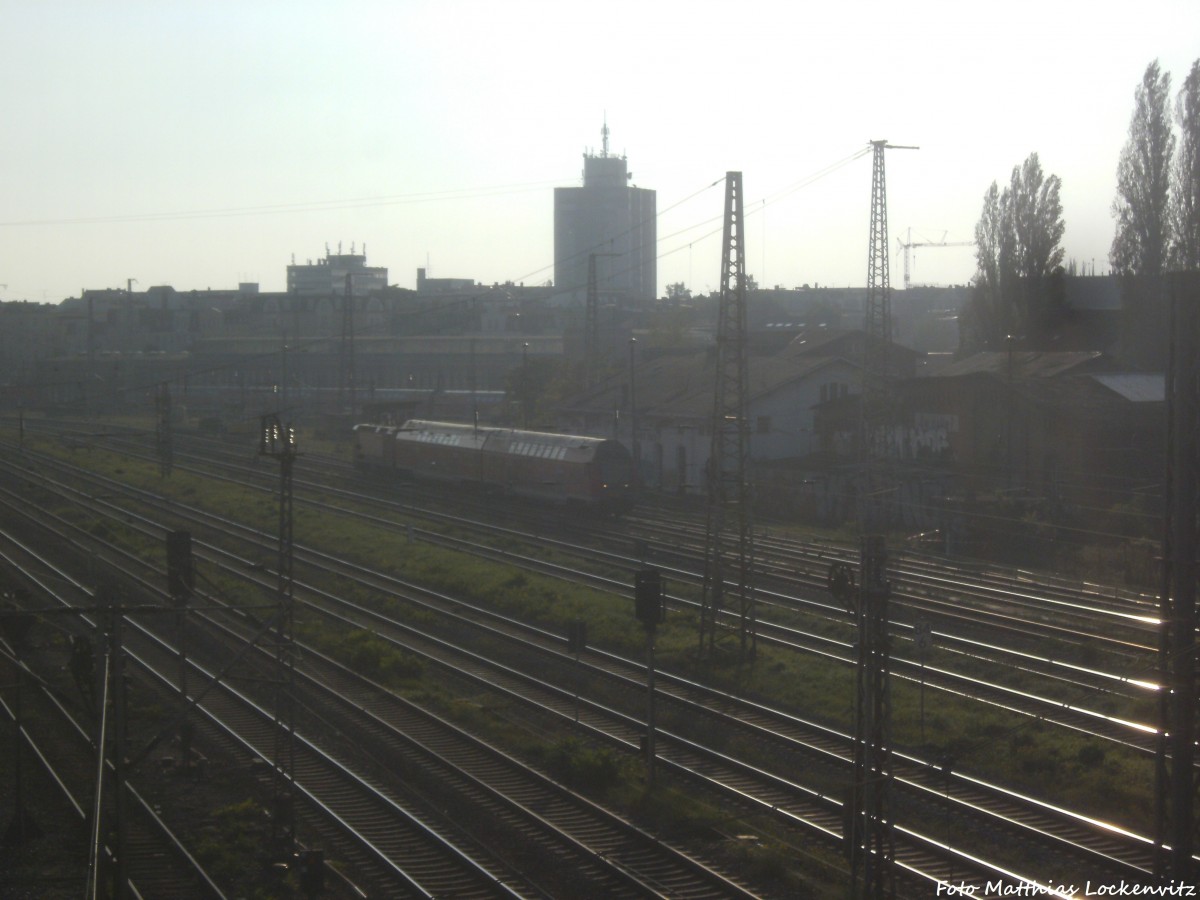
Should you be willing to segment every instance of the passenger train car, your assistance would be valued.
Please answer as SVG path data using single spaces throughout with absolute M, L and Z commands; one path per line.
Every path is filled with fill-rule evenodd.
M 400 427 L 368 424 L 355 425 L 355 467 L 365 471 L 386 471 L 416 479 L 478 485 L 510 495 L 557 503 L 582 505 L 610 512 L 624 512 L 632 506 L 635 494 L 634 475 L 630 452 L 616 440 L 411 419 Z

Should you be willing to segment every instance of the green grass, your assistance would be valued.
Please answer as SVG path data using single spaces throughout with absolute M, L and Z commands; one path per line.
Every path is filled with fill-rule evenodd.
M 1146 761 L 1066 730 L 927 690 L 924 746 L 927 754 L 952 756 L 956 770 L 973 773 L 1016 789 L 1143 832 L 1151 830 L 1152 766 Z M 588 623 L 588 643 L 640 659 L 645 647 L 645 635 L 633 615 L 633 599 L 587 588 L 406 539 L 402 519 L 390 530 L 327 512 L 318 513 L 297 504 L 295 540 L 343 554 L 348 559 L 563 634 L 569 622 L 580 617 Z M 753 665 L 738 665 L 735 653 L 721 658 L 711 667 L 698 667 L 696 621 L 694 615 L 672 613 L 657 635 L 657 664 L 843 731 L 850 731 L 854 681 L 850 666 L 762 645 Z M 163 480 L 153 464 L 135 464 L 102 450 L 87 455 L 86 464 L 126 481 L 249 523 L 269 533 L 277 527 L 278 501 L 271 491 L 251 491 L 178 472 Z M 391 659 L 373 636 L 361 631 L 357 636 L 341 635 L 330 652 L 376 672 L 384 680 L 435 699 L 462 721 L 506 735 L 506 739 L 536 747 L 536 740 L 473 699 L 448 699 L 426 685 L 411 660 Z M 893 685 L 894 729 L 898 747 L 916 748 L 921 745 L 918 686 L 896 680 Z M 403 605 L 333 579 L 327 587 L 394 616 L 434 624 L 435 616 L 406 610 Z M 619 781 L 636 786 L 638 774 L 618 766 Z M 31 447 L 29 452 L 67 453 L 56 444 Z M 667 585 L 672 593 L 696 592 L 681 585 Z M 233 595 L 245 587 L 230 583 L 223 588 Z M 681 808 L 671 815 L 685 821 L 689 813 Z M 139 548 L 138 553 L 161 553 L 160 548 Z M 834 634 L 845 630 L 825 623 Z

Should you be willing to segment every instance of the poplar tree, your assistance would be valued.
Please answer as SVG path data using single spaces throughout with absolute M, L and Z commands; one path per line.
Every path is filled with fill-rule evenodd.
M 1171 243 L 1169 257 L 1173 269 L 1200 269 L 1200 58 L 1193 63 L 1176 99 L 1175 113 L 1179 131 L 1179 151 L 1172 170 L 1171 199 Z
M 993 342 L 996 336 L 1010 333 L 1012 326 L 1010 312 L 1005 303 L 1005 290 L 1013 278 L 1011 220 L 1007 213 L 1008 192 L 1001 194 L 994 180 L 985 194 L 980 219 L 975 228 L 977 271 L 974 287 L 969 324 L 973 331 L 973 343 L 987 345 Z
M 1037 152 L 1031 154 L 1021 166 L 1013 169 L 1010 186 L 1012 227 L 1016 254 L 1015 265 L 1018 276 L 1032 282 L 1047 277 L 1061 265 L 1064 253 L 1060 243 L 1066 229 L 1062 218 L 1061 179 L 1056 175 L 1044 176 Z
M 1117 195 L 1111 208 L 1116 221 L 1116 230 L 1109 257 L 1114 273 L 1121 275 L 1158 275 L 1164 270 L 1169 235 L 1168 204 L 1171 162 L 1175 141 L 1168 112 L 1171 75 L 1161 71 L 1156 59 L 1147 66 L 1141 83 L 1135 92 L 1135 106 L 1130 123 L 1128 140 L 1120 155 L 1117 172 Z
M 1008 345 L 1010 336 L 1024 346 L 1046 345 L 1064 305 L 1060 278 L 1054 278 L 1060 269 L 1064 253 L 1060 243 L 1066 228 L 1062 217 L 1061 180 L 1057 175 L 1045 176 L 1036 152 L 1012 170 L 1009 185 L 1001 191 L 994 181 L 985 194 L 982 212 L 975 229 L 977 268 L 972 295 L 964 314 L 964 349 L 1000 348 Z

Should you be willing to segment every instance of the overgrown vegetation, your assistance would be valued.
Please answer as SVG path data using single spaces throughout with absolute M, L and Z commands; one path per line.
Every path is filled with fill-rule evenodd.
M 261 807 L 254 800 L 246 800 L 214 811 L 208 822 L 198 825 L 193 853 L 218 884 L 238 885 L 238 896 L 253 900 L 272 900 L 278 896 L 294 896 L 292 888 L 282 892 L 276 876 L 280 871 L 263 866 L 262 851 L 269 843 L 269 823 Z
M 918 686 L 896 679 L 893 690 L 897 744 L 953 761 L 955 771 L 970 771 L 1071 808 L 1143 831 L 1149 830 L 1152 767 L 1129 754 L 1060 729 L 943 694 L 927 694 L 922 739 Z M 589 644 L 638 658 L 644 651 L 645 637 L 627 599 L 408 539 L 401 519 L 393 530 L 297 506 L 295 538 L 392 575 L 565 634 L 566 624 L 579 617 L 587 620 Z M 534 758 L 565 783 L 623 805 L 647 826 L 694 838 L 714 835 L 734 826 L 715 809 L 664 786 L 647 795 L 638 760 L 573 738 L 545 737 L 520 728 L 478 698 L 454 698 L 428 681 L 421 663 L 392 648 L 386 640 L 366 630 L 309 625 L 300 620 L 302 637 L 382 684 L 429 701 L 461 723 Z M 673 613 L 657 635 L 658 664 L 841 730 L 848 730 L 853 708 L 853 676 L 850 667 L 809 655 L 779 651 L 761 644 L 754 664 L 739 665 L 733 656 L 703 670 L 696 663 L 696 622 L 691 614 Z M 246 522 L 270 533 L 277 525 L 277 498 L 268 489 L 257 493 L 179 472 L 164 480 L 155 468 L 99 451 L 89 454 L 86 464 L 123 480 Z M 436 625 L 435 617 L 339 580 L 325 586 L 361 604 L 408 621 Z M 769 871 L 778 845 L 735 841 L 730 852 L 752 854 Z M 814 630 L 838 631 L 840 627 L 821 621 L 803 623 Z M 62 453 L 61 448 L 41 446 L 36 452 Z M 230 595 L 245 587 L 221 583 Z M 689 593 L 684 585 L 671 585 L 672 593 Z

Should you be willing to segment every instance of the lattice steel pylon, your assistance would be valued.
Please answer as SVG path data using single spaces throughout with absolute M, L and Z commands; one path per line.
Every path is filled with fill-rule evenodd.
M 751 492 L 749 481 L 748 364 L 746 348 L 746 290 L 742 176 L 740 172 L 727 172 L 720 302 L 718 314 L 714 399 L 707 477 L 708 504 L 707 509 L 705 566 L 700 621 L 700 655 L 713 653 L 719 624 L 727 605 L 734 607 L 741 657 L 753 656 L 756 649 L 756 615 L 753 578 L 754 551 Z M 732 603 L 727 602 L 727 592 L 733 592 Z
M 858 659 L 857 663 L 854 735 L 854 777 L 845 818 L 855 896 L 874 898 L 894 896 L 894 826 L 891 807 L 892 758 L 890 678 L 889 589 L 886 577 L 886 541 L 882 534 L 870 533 L 882 529 L 886 518 L 876 511 L 890 491 L 884 471 L 888 429 L 892 416 L 889 382 L 891 375 L 890 345 L 892 340 L 885 158 L 885 149 L 914 149 L 872 140 L 873 156 L 872 194 L 864 329 L 860 418 L 860 484 L 859 523 L 862 533 L 860 551 L 861 587 L 857 595 Z
M 1170 273 L 1171 344 L 1166 383 L 1168 422 L 1168 446 L 1165 483 L 1166 499 L 1163 545 L 1163 580 L 1160 601 L 1160 677 L 1161 681 L 1159 746 L 1156 761 L 1156 875 L 1165 885 L 1193 885 L 1198 872 L 1193 854 L 1200 843 L 1200 796 L 1200 782 L 1195 769 L 1196 741 L 1200 728 L 1200 703 L 1196 631 L 1200 618 L 1197 610 L 1200 543 L 1200 375 L 1195 361 L 1200 350 L 1200 272 Z
M 868 898 L 892 897 L 895 892 L 894 859 L 894 828 L 891 799 L 893 777 L 891 720 L 889 608 L 890 586 L 886 576 L 886 545 L 883 535 L 866 535 L 861 538 L 861 585 L 854 598 L 858 635 L 857 648 L 853 781 L 845 817 L 845 842 L 850 855 L 854 896 Z
M 864 465 L 885 456 L 886 426 L 889 416 L 888 381 L 890 370 L 890 349 L 892 334 L 885 159 L 885 149 L 914 149 L 918 148 L 890 144 L 882 140 L 871 142 L 873 153 L 872 191 L 866 303 L 864 310 L 864 335 L 860 437 L 860 455 Z

